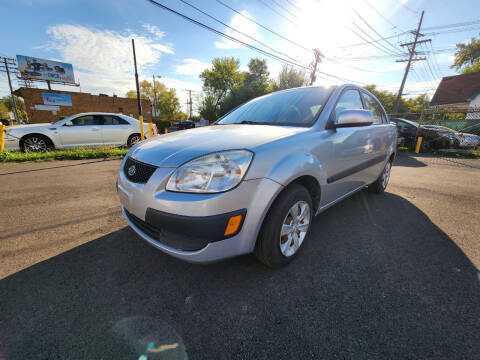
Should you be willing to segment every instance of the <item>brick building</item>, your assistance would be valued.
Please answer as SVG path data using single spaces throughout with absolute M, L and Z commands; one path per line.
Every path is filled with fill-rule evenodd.
M 62 118 L 72 115 L 85 112 L 102 112 L 121 113 L 138 119 L 138 113 L 137 100 L 135 99 L 103 95 L 94 95 L 86 93 L 51 90 L 22 87 L 15 91 L 15 94 L 23 98 L 30 123 L 47 123 L 54 122 Z M 152 121 L 152 108 L 150 100 L 142 100 L 142 110 L 145 121 Z M 65 99 L 68 101 L 60 102 L 56 105 L 55 100 L 50 100 L 53 98 Z

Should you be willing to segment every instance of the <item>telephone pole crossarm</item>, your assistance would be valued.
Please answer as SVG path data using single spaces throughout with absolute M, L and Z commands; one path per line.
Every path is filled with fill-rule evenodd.
M 422 11 L 420 19 L 417 30 L 414 34 L 415 36 L 412 46 L 409 49 L 409 57 L 405 71 L 397 97 L 397 98 L 393 107 L 393 113 L 397 113 L 400 104 L 401 98 L 405 84 L 411 65 L 413 57 L 416 53 L 415 54 L 415 49 L 418 42 L 418 38 L 420 35 L 420 31 L 424 15 L 424 11 Z

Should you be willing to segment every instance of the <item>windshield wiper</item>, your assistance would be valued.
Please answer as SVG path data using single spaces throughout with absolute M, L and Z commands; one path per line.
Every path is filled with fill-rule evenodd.
M 244 120 L 239 123 L 239 124 L 243 124 L 256 125 L 271 125 L 271 123 L 265 122 L 260 122 L 245 120 Z

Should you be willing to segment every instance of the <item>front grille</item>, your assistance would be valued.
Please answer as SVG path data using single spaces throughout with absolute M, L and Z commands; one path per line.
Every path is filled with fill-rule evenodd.
M 146 164 L 135 160 L 129 157 L 125 162 L 124 171 L 125 176 L 132 182 L 137 183 L 146 183 L 152 175 L 156 169 L 156 167 L 151 165 Z
M 195 251 L 205 247 L 209 243 L 208 239 L 199 238 L 187 235 L 171 232 L 148 223 L 125 210 L 126 215 L 136 228 L 151 238 L 169 247 L 185 251 Z

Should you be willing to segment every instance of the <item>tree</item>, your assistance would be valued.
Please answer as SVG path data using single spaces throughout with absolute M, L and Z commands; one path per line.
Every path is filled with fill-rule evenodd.
M 281 70 L 278 76 L 278 79 L 275 84 L 275 90 L 280 90 L 298 87 L 305 86 L 309 84 L 309 79 L 307 73 L 303 70 L 297 70 L 292 66 L 288 65 L 284 65 Z
M 12 99 L 10 95 L 9 95 L 2 97 L 0 100 L 0 109 L 1 117 L 4 118 L 8 118 L 9 116 L 9 112 L 13 113 L 14 111 Z M 19 97 L 14 95 L 17 109 L 17 113 L 21 121 L 23 121 L 27 120 L 27 114 L 25 108 L 24 100 L 23 99 Z
M 218 111 L 222 103 L 229 92 L 243 83 L 243 75 L 239 70 L 240 63 L 239 60 L 232 57 L 216 58 L 212 60 L 212 69 L 206 69 L 199 75 L 203 82 L 203 88 L 206 95 L 204 99 L 207 103 L 203 103 L 200 110 L 202 115 L 203 116 L 208 119 L 214 119 L 218 118 Z M 205 117 L 207 113 L 210 117 Z
M 399 106 L 398 113 L 419 112 L 429 106 L 430 100 L 429 96 L 426 94 L 421 94 L 416 97 L 405 100 L 406 99 L 402 98 Z M 393 109 L 393 105 L 396 99 L 397 94 L 384 90 L 378 90 L 375 85 L 368 85 L 364 87 L 373 94 L 380 102 L 385 109 L 387 113 L 392 113 Z
M 180 104 L 176 94 L 176 90 L 172 88 L 167 90 L 166 86 L 162 83 L 156 80 L 155 84 L 155 88 L 158 102 L 156 108 L 159 113 L 159 120 L 166 120 L 170 121 L 177 120 L 177 115 L 181 117 L 180 110 Z M 149 99 L 154 104 L 154 96 L 153 83 L 146 80 L 140 81 L 140 95 L 141 99 Z M 132 98 L 137 98 L 136 90 L 129 90 L 126 94 L 127 97 Z
M 272 91 L 269 78 L 269 72 L 266 60 L 255 58 L 250 60 L 248 67 L 248 71 L 243 73 L 243 83 L 239 86 L 231 90 L 222 103 L 219 110 L 219 115 L 223 115 L 239 105 L 247 101 Z
M 454 62 L 451 68 L 455 68 L 458 72 L 459 70 L 463 74 L 474 72 L 480 72 L 480 39 L 473 37 L 470 43 L 465 44 L 463 43 L 456 44 L 456 51 L 454 55 Z

